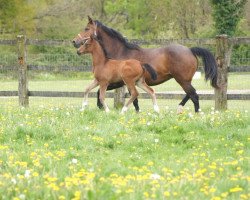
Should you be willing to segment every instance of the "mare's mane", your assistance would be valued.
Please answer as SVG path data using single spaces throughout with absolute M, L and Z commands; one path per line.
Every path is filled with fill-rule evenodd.
M 98 36 L 93 38 L 93 39 L 97 41 L 100 45 L 102 50 L 104 53 L 105 58 L 110 59 L 111 59 L 108 54 L 104 46 L 103 42 L 99 39 L 98 40 Z
M 137 50 L 142 49 L 136 44 L 135 44 L 128 42 L 128 40 L 122 36 L 119 32 L 111 28 L 109 28 L 102 24 L 100 21 L 96 20 L 95 19 L 95 23 L 97 24 L 97 27 L 99 27 L 112 38 L 114 38 L 121 42 L 123 45 L 129 49 L 133 49 Z

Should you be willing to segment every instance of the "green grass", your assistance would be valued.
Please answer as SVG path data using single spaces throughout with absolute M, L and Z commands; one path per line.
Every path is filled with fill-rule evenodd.
M 36 75 L 32 73 L 32 77 L 29 81 L 29 90 L 33 90 L 56 91 L 84 91 L 85 87 L 90 83 L 93 76 L 89 73 L 69 73 L 68 75 L 64 74 L 37 73 Z M 228 90 L 244 90 L 249 89 L 250 83 L 250 73 L 230 73 L 228 80 Z M 173 79 L 157 86 L 154 86 L 156 92 L 173 91 L 182 91 L 182 89 L 178 83 Z M 17 90 L 18 86 L 18 81 L 10 80 L 6 78 L 2 77 L 2 81 L 0 82 L 0 86 L 1 90 Z M 205 82 L 203 76 L 199 79 L 194 79 L 192 83 L 196 90 L 213 90 L 209 82 Z
M 208 106 L 199 114 L 187 111 L 181 115 L 175 115 L 175 109 L 162 107 L 162 112 L 158 115 L 152 112 L 152 108 L 147 107 L 150 101 L 146 100 L 142 102 L 142 113 L 136 114 L 132 109 L 125 115 L 120 115 L 118 111 L 114 110 L 107 114 L 96 109 L 92 101 L 89 109 L 84 112 L 79 111 L 80 99 L 44 98 L 31 98 L 30 108 L 24 109 L 18 108 L 16 98 L 5 98 L 0 100 L 0 193 L 2 199 L 127 199 L 198 199 L 250 199 L 249 183 L 250 148 L 250 119 L 249 112 L 233 110 L 225 112 L 216 112 Z

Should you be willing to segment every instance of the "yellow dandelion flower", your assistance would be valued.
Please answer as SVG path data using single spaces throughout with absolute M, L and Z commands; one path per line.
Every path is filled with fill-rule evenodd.
M 128 188 L 126 191 L 126 193 L 133 193 L 135 191 L 131 188 Z
M 224 198 L 226 198 L 228 196 L 228 192 L 225 192 L 220 195 Z
M 221 200 L 221 197 L 220 197 L 214 196 L 216 197 L 212 197 L 211 200 Z
M 164 195 L 165 197 L 169 197 L 170 196 L 170 192 L 166 191 L 165 190 Z
M 39 174 L 37 172 L 33 172 L 32 175 L 33 177 L 37 177 Z
M 210 188 L 209 191 L 210 193 L 214 193 L 216 190 L 216 188 Z
M 238 186 L 235 187 L 230 189 L 229 191 L 232 193 L 243 191 L 243 188 L 242 188 Z
M 238 155 L 242 155 L 244 152 L 244 150 L 240 150 L 236 152 Z
M 143 193 L 144 197 L 148 198 L 149 197 L 149 193 L 147 192 L 145 192 Z
M 246 199 L 247 200 L 248 198 L 249 197 L 245 194 L 241 194 L 240 197 L 242 199 Z

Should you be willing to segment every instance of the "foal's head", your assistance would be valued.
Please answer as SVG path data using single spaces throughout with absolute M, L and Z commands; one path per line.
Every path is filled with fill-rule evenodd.
M 92 43 L 93 45 L 93 40 L 95 40 L 91 37 L 89 37 L 83 42 L 81 42 L 81 44 L 79 48 L 77 49 L 77 53 L 78 55 L 85 54 L 93 52 L 93 47 Z
M 92 20 L 88 15 L 88 19 L 89 21 L 87 25 L 84 29 L 84 30 L 79 33 L 72 41 L 73 44 L 75 48 L 79 48 L 82 43 L 83 42 L 84 42 L 90 37 L 94 35 L 96 35 L 97 27 L 97 26 L 94 20 Z

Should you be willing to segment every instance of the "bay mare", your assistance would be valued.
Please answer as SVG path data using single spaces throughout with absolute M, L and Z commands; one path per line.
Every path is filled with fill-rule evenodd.
M 100 100 L 106 112 L 109 112 L 109 109 L 105 102 L 105 95 L 108 85 L 113 83 L 120 82 L 124 82 L 126 85 L 131 95 L 130 99 L 127 102 L 122 109 L 122 113 L 126 112 L 129 106 L 138 96 L 138 92 L 135 86 L 136 85 L 148 93 L 151 97 L 153 102 L 154 110 L 159 113 L 159 108 L 157 104 L 155 94 L 153 89 L 146 84 L 144 74 L 146 69 L 148 71 L 152 79 L 155 80 L 157 79 L 157 75 L 154 69 L 150 65 L 146 64 L 141 65 L 140 61 L 133 59 L 119 60 L 109 59 L 106 54 L 104 49 L 100 41 L 99 42 L 95 33 L 85 40 L 81 46 L 77 50 L 78 55 L 89 53 L 92 55 L 94 79 L 92 83 L 87 87 L 84 93 L 84 98 L 82 108 L 84 110 L 88 103 L 87 102 L 88 95 L 91 90 L 99 85 L 100 85 Z
M 217 65 L 214 56 L 207 49 L 196 47 L 189 48 L 185 46 L 177 44 L 172 44 L 166 47 L 154 48 L 147 49 L 139 47 L 138 45 L 130 43 L 118 32 L 113 29 L 106 26 L 97 20 L 93 20 L 88 16 L 88 22 L 84 30 L 77 35 L 73 40 L 74 47 L 79 48 L 82 42 L 88 37 L 93 34 L 97 34 L 99 39 L 103 44 L 109 57 L 116 59 L 126 59 L 133 58 L 138 60 L 143 63 L 147 63 L 153 67 L 157 73 L 157 80 L 152 80 L 147 72 L 145 75 L 145 79 L 147 84 L 152 86 L 160 84 L 172 78 L 176 80 L 187 94 L 185 96 L 179 104 L 177 112 L 182 112 L 183 107 L 190 98 L 194 105 L 195 112 L 199 112 L 199 97 L 191 83 L 198 66 L 198 62 L 197 57 L 201 57 L 204 64 L 205 79 L 210 81 L 212 87 L 217 88 Z M 123 81 L 108 85 L 108 90 L 118 88 L 124 85 Z M 138 101 L 136 98 L 134 102 L 135 110 L 139 111 Z M 98 97 L 98 105 L 100 109 L 102 106 Z

